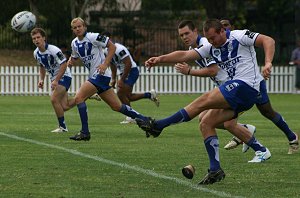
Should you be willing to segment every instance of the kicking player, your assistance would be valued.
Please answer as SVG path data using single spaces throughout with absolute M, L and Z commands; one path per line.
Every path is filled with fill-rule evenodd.
M 269 78 L 271 73 L 272 63 L 275 50 L 275 42 L 271 37 L 246 30 L 235 30 L 226 35 L 226 31 L 218 19 L 209 19 L 204 23 L 203 32 L 209 43 L 198 47 L 193 50 L 183 51 L 176 51 L 169 54 L 153 57 L 146 61 L 145 64 L 149 69 L 159 63 L 193 61 L 203 58 L 213 57 L 220 68 L 227 72 L 229 80 L 218 87 L 202 95 L 184 108 L 167 118 L 160 120 L 155 120 L 150 117 L 147 121 L 136 119 L 139 126 L 148 133 L 155 137 L 159 136 L 164 128 L 173 124 L 189 121 L 207 109 L 208 111 L 202 119 L 200 123 L 200 130 L 204 139 L 204 143 L 209 157 L 210 165 L 208 173 L 199 183 L 200 185 L 205 184 L 211 184 L 224 179 L 225 174 L 221 167 L 219 157 L 219 143 L 216 131 L 216 127 L 227 121 L 237 117 L 241 113 L 250 109 L 253 105 L 259 101 L 261 81 L 263 81 L 263 77 L 260 73 L 256 58 L 255 46 L 263 48 L 265 53 L 265 65 L 263 69 L 263 74 L 265 78 Z M 258 142 L 253 135 L 248 139 L 245 137 L 237 136 L 256 152 L 254 158 L 248 162 L 261 162 L 270 158 L 271 154 L 269 150 Z
M 131 106 L 129 102 L 136 101 L 142 99 L 147 98 L 154 102 L 157 107 L 159 106 L 159 99 L 155 90 L 153 88 L 150 92 L 140 93 L 132 93 L 133 87 L 137 80 L 139 76 L 139 70 L 136 63 L 133 59 L 130 53 L 126 47 L 119 43 L 115 43 L 116 50 L 112 59 L 111 64 L 112 75 L 111 84 L 112 87 L 115 87 L 117 75 L 118 72 L 120 75 L 117 85 L 118 85 L 117 94 L 122 103 Z M 120 122 L 122 124 L 135 123 L 135 120 L 130 117 L 126 116 L 124 121 Z M 108 31 L 101 34 L 106 35 L 111 39 L 111 35 Z M 109 55 L 106 47 L 104 51 L 105 56 Z
M 296 153 L 299 149 L 299 146 L 298 135 L 291 130 L 286 122 L 279 112 L 277 112 L 273 109 L 267 93 L 266 84 L 264 80 L 263 80 L 260 87 L 261 95 L 260 99 L 256 104 L 256 106 L 262 115 L 271 121 L 284 133 L 288 140 L 289 144 L 288 154 L 292 154 Z M 235 148 L 242 143 L 242 141 L 238 138 L 234 136 L 225 146 L 224 148 L 228 149 L 232 149 Z M 230 21 L 231 20 L 226 19 L 222 19 L 221 22 L 224 28 L 228 30 L 233 30 L 233 26 Z M 249 147 L 245 144 L 243 143 L 243 147 L 242 152 L 246 152 L 247 151 Z
M 41 28 L 34 28 L 31 32 L 31 37 L 33 42 L 37 48 L 35 49 L 33 54 L 35 58 L 40 66 L 40 79 L 38 83 L 38 88 L 43 89 L 44 85 L 44 81 L 46 70 L 50 76 L 52 93 L 51 94 L 51 102 L 57 117 L 58 121 L 58 128 L 50 132 L 60 133 L 61 132 L 67 132 L 68 130 L 66 126 L 64 116 L 64 112 L 75 106 L 75 99 L 68 99 L 68 94 L 67 92 L 71 84 L 72 79 L 70 70 L 67 66 L 66 59 L 64 55 L 61 50 L 57 47 L 46 42 L 46 32 Z
M 214 82 L 215 86 L 219 86 L 224 83 L 228 80 L 228 75 L 224 70 L 220 70 L 215 61 L 211 58 L 200 59 L 195 61 L 197 65 L 201 68 L 195 70 L 190 68 L 188 64 L 184 62 L 175 64 L 175 67 L 177 71 L 183 74 L 188 75 L 202 77 L 210 77 L 213 82 Z M 198 47 L 208 43 L 207 39 L 205 37 L 201 37 L 198 33 L 198 31 L 193 22 L 189 20 L 184 20 L 179 23 L 178 28 L 178 32 L 181 39 L 184 44 L 191 50 Z M 252 136 L 256 130 L 255 126 L 248 124 L 243 124 L 237 123 L 237 119 L 232 119 L 231 121 L 227 121 L 226 124 L 222 124 L 221 126 L 218 126 L 218 128 L 225 129 L 229 131 L 233 134 L 240 133 L 247 133 L 243 127 L 247 128 Z M 199 117 L 200 121 L 206 112 L 207 114 L 207 110 L 200 113 Z M 243 147 L 243 151 L 247 151 L 249 147 L 246 143 Z M 225 147 L 223 148 L 228 149 L 232 147 Z
M 144 119 L 146 118 L 134 110 L 129 106 L 122 104 L 112 88 L 109 84 L 111 79 L 111 72 L 108 68 L 117 47 L 111 42 L 107 36 L 96 33 L 87 32 L 86 22 L 80 18 L 74 18 L 71 22 L 71 28 L 76 37 L 71 43 L 72 51 L 72 55 L 68 62 L 69 65 L 73 65 L 75 60 L 79 58 L 81 59 L 84 65 L 89 71 L 89 79 L 82 84 L 75 96 L 75 102 L 77 106 L 81 120 L 82 127 L 79 133 L 69 138 L 78 141 L 84 140 L 86 141 L 90 140 L 90 133 L 88 125 L 88 119 L 87 108 L 85 100 L 97 92 L 102 99 L 102 100 L 110 106 L 112 110 L 117 111 L 132 118 L 137 118 Z M 108 53 L 106 59 L 102 50 L 107 47 Z

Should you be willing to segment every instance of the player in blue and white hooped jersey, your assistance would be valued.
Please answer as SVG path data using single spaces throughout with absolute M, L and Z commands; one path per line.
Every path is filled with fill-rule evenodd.
M 158 98 L 155 90 L 153 88 L 150 92 L 140 93 L 132 93 L 133 87 L 139 77 L 139 70 L 136 63 L 133 59 L 128 49 L 123 45 L 119 43 L 115 43 L 116 50 L 111 62 L 112 77 L 111 82 L 111 86 L 114 87 L 116 86 L 117 72 L 120 76 L 117 83 L 118 88 L 117 90 L 117 94 L 122 103 L 131 106 L 130 103 L 131 101 L 135 101 L 146 98 L 149 99 L 155 103 L 158 108 L 159 104 L 159 98 Z M 127 116 L 126 116 L 124 121 L 121 122 L 121 124 L 135 123 L 135 120 Z M 107 36 L 111 37 L 111 33 L 107 32 L 102 33 Z M 107 56 L 107 48 L 105 48 L 104 51 L 105 56 Z
M 83 63 L 85 67 L 89 70 L 89 79 L 83 83 L 75 96 L 75 102 L 77 106 L 81 120 L 82 127 L 79 133 L 69 138 L 78 141 L 84 140 L 86 141 L 90 140 L 90 133 L 88 125 L 88 119 L 87 108 L 85 100 L 97 92 L 105 103 L 106 102 L 112 109 L 130 117 L 144 119 L 146 118 L 127 105 L 121 103 L 119 99 L 112 88 L 109 84 L 111 79 L 111 72 L 108 68 L 116 49 L 115 45 L 109 40 L 109 37 L 96 33 L 87 32 L 87 28 L 84 20 L 80 18 L 74 18 L 71 22 L 71 28 L 76 37 L 71 43 L 72 53 L 71 57 L 68 62 L 69 65 L 74 65 L 74 60 L 79 58 Z M 108 51 L 107 57 L 104 57 L 103 48 L 107 47 Z
M 201 113 L 202 111 L 209 110 L 200 122 L 200 130 L 204 139 L 204 143 L 210 160 L 210 166 L 208 174 L 198 184 L 210 184 L 221 180 L 226 176 L 220 165 L 219 152 L 219 143 L 216 131 L 216 127 L 223 123 L 236 117 L 241 113 L 251 108 L 255 103 L 259 102 L 260 83 L 263 79 L 258 68 L 254 46 L 263 47 L 265 54 L 265 65 L 263 68 L 263 74 L 265 78 L 269 78 L 271 73 L 272 63 L 275 50 L 275 43 L 272 38 L 262 34 L 254 33 L 248 30 L 233 31 L 228 35 L 219 20 L 215 19 L 209 19 L 204 24 L 204 34 L 209 43 L 193 50 L 183 51 L 177 51 L 157 57 L 152 57 L 144 63 L 149 69 L 159 63 L 192 61 L 212 56 L 220 68 L 227 72 L 230 79 L 220 86 L 202 95 L 184 108 L 167 118 L 160 120 L 147 119 L 147 121 L 137 120 L 137 124 L 144 130 L 156 137 L 161 133 L 164 128 L 173 124 L 189 121 Z M 271 154 L 269 150 L 258 142 L 254 136 L 249 139 L 240 134 L 239 138 L 256 151 L 254 158 L 248 162 L 261 162 L 270 158 Z
M 46 32 L 41 28 L 34 28 L 31 32 L 31 37 L 33 42 L 37 47 L 34 51 L 33 55 L 37 62 L 40 66 L 40 79 L 38 83 L 39 88 L 43 89 L 44 85 L 44 79 L 47 71 L 50 77 L 52 93 L 51 94 L 51 102 L 56 114 L 58 121 L 59 125 L 57 129 L 56 129 L 51 132 L 67 132 L 68 130 L 65 123 L 64 115 L 64 111 L 68 110 L 73 107 L 75 103 L 74 99 L 68 99 L 68 94 L 67 92 L 71 84 L 72 77 L 70 70 L 67 66 L 66 59 L 65 57 L 59 48 L 46 42 Z
M 206 58 L 195 60 L 196 64 L 201 68 L 199 69 L 191 69 L 187 63 L 178 63 L 174 65 L 177 71 L 186 75 L 201 77 L 210 77 L 213 82 L 214 82 L 215 86 L 219 86 L 224 83 L 228 80 L 228 76 L 226 72 L 218 67 L 216 63 L 212 57 L 208 57 L 210 58 Z M 189 47 L 190 50 L 208 44 L 208 42 L 206 38 L 199 35 L 196 27 L 192 21 L 188 20 L 184 20 L 179 23 L 178 28 L 178 32 L 181 39 L 185 45 Z M 233 119 L 218 127 L 227 130 L 233 134 L 240 133 L 248 133 L 248 131 L 251 133 L 249 137 L 254 133 L 256 129 L 254 125 L 237 123 L 237 119 Z M 199 117 L 200 121 L 207 112 L 207 110 L 200 113 Z M 248 150 L 248 146 L 246 144 L 243 148 L 243 150 Z M 240 140 L 236 142 L 232 142 L 237 146 Z M 232 147 L 226 147 L 226 144 L 225 149 L 232 149 Z

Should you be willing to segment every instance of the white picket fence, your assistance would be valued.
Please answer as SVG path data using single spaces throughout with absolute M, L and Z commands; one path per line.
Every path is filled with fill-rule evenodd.
M 150 72 L 144 67 L 140 67 L 140 77 L 134 87 L 134 92 L 145 92 L 155 88 L 159 94 L 182 94 L 203 93 L 213 89 L 213 82 L 208 78 L 202 78 L 183 75 L 179 73 L 171 66 L 160 66 L 152 68 Z M 47 76 L 45 80 L 45 86 L 43 90 L 38 88 L 39 72 L 39 66 L 0 66 L 0 95 L 49 95 L 51 92 L 49 76 Z M 267 82 L 267 86 L 269 93 L 295 93 L 295 67 L 291 66 L 274 66 L 272 72 L 272 77 Z M 82 66 L 71 67 L 72 77 L 73 75 L 72 84 L 69 91 L 71 95 L 75 94 L 79 87 L 87 78 L 87 70 Z

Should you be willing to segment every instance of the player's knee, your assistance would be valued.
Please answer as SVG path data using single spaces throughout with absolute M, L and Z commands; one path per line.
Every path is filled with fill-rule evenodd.
M 205 118 L 201 118 L 200 122 L 199 123 L 199 127 L 202 133 L 204 133 L 210 129 L 211 127 L 211 126 L 210 122 L 206 119 Z
M 79 104 L 85 101 L 85 99 L 84 98 L 79 96 L 75 96 L 74 101 L 75 99 L 75 104 Z
M 51 97 L 51 99 L 50 99 L 52 104 L 56 104 L 55 103 L 59 102 L 57 98 L 55 97 Z
M 203 117 L 201 114 L 200 114 L 198 118 L 199 122 L 200 124 Z

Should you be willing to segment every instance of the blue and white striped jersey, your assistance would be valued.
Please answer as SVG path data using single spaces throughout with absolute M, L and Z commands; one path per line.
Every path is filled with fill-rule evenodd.
M 219 86 L 228 80 L 228 76 L 226 72 L 223 70 L 221 68 L 215 77 L 209 77 L 215 82 L 213 83 L 217 86 Z M 195 61 L 198 65 L 202 68 L 208 67 L 213 64 L 216 64 L 215 60 L 210 56 L 210 57 L 203 58 Z M 206 44 L 210 44 L 209 43 L 205 37 L 201 37 L 199 34 L 196 42 L 198 47 L 200 47 Z M 190 45 L 189 49 L 191 50 L 193 49 Z
M 72 42 L 71 44 L 72 52 L 71 57 L 76 59 L 80 58 L 84 65 L 89 71 L 89 78 L 95 78 L 98 74 L 97 68 L 100 64 L 104 63 L 105 58 L 103 50 L 107 45 L 109 40 L 109 37 L 95 33 L 87 32 L 82 40 L 80 40 L 76 37 Z M 111 77 L 111 72 L 108 68 L 105 72 L 104 76 Z
M 124 65 L 123 60 L 124 58 L 129 56 L 129 57 L 131 61 L 131 68 L 133 68 L 137 67 L 137 65 L 135 61 L 133 59 L 129 51 L 124 45 L 117 43 L 115 43 L 116 49 L 115 53 L 112 59 L 111 63 L 117 67 L 118 71 L 120 74 L 124 72 L 125 64 Z M 107 55 L 107 48 L 105 48 L 104 53 L 106 57 Z
M 50 76 L 51 81 L 55 80 L 56 77 L 59 71 L 61 64 L 62 64 L 67 61 L 64 55 L 59 48 L 53 45 L 49 44 L 46 43 L 45 48 L 47 49 L 43 52 L 42 52 L 37 48 L 34 50 L 33 55 L 39 65 L 43 66 L 49 74 Z M 70 70 L 67 66 L 64 76 L 67 76 L 72 77 L 71 74 Z
M 203 57 L 207 57 L 212 56 L 220 68 L 227 72 L 229 80 L 236 80 L 236 79 L 244 81 L 245 83 L 259 91 L 260 81 L 264 80 L 261 74 L 257 63 L 256 54 L 254 47 L 255 41 L 259 34 L 252 32 L 248 30 L 235 30 L 230 32 L 227 36 L 227 40 L 224 45 L 218 48 L 213 47 L 210 43 L 206 44 L 201 47 L 194 49 Z

